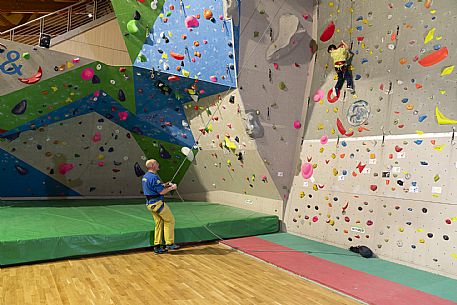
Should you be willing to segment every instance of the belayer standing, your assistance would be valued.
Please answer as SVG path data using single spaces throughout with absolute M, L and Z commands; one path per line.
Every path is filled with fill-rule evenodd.
M 170 250 L 174 250 L 179 249 L 179 246 L 174 243 L 174 233 L 175 219 L 169 207 L 164 201 L 164 196 L 171 191 L 177 189 L 177 185 L 170 183 L 162 183 L 157 173 L 159 170 L 159 162 L 153 159 L 151 159 L 146 161 L 146 167 L 149 171 L 142 177 L 142 185 L 144 194 L 146 197 L 146 203 L 147 209 L 151 212 L 155 222 L 154 243 L 154 252 L 157 254 L 161 254 Z M 165 240 L 165 245 L 163 245 L 163 236 Z
M 328 47 L 328 52 L 332 58 L 334 63 L 334 67 L 336 72 L 338 76 L 338 80 L 332 93 L 332 97 L 338 96 L 345 80 L 346 80 L 347 89 L 351 94 L 355 93 L 353 82 L 352 74 L 350 70 L 350 66 L 349 61 L 353 54 L 349 52 L 349 48 L 347 44 L 343 41 L 341 41 L 340 45 L 337 47 L 333 44 Z

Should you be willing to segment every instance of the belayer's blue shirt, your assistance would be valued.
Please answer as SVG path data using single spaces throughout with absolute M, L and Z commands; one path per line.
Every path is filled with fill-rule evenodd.
M 158 201 L 163 200 L 164 200 L 164 196 L 159 194 L 164 188 L 160 179 L 158 175 L 151 172 L 147 172 L 143 177 L 142 179 L 142 183 L 143 191 L 145 196 L 158 196 L 158 197 L 150 199 L 149 202 L 147 199 L 147 204 L 152 204 Z

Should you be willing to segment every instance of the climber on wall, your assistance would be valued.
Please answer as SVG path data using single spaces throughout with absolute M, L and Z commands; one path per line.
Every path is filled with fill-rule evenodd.
M 350 65 L 349 61 L 353 55 L 349 50 L 348 45 L 343 41 L 341 41 L 340 45 L 337 47 L 333 44 L 328 47 L 328 52 L 332 58 L 334 62 L 334 67 L 336 72 L 338 76 L 338 80 L 332 92 L 332 97 L 339 96 L 342 87 L 345 80 L 346 80 L 347 86 L 348 91 L 352 94 L 356 93 L 355 92 L 353 84 L 352 74 L 350 70 Z
M 164 201 L 164 195 L 177 188 L 177 184 L 167 183 L 162 183 L 157 173 L 159 170 L 159 162 L 153 159 L 151 159 L 146 161 L 146 167 L 149 171 L 142 177 L 142 185 L 144 194 L 146 197 L 146 203 L 147 209 L 151 212 L 155 222 L 154 239 L 154 252 L 157 254 L 161 254 L 166 252 L 169 250 L 175 250 L 180 247 L 174 243 L 174 231 L 175 219 L 170 209 Z M 163 234 L 165 241 L 165 248 L 163 245 Z

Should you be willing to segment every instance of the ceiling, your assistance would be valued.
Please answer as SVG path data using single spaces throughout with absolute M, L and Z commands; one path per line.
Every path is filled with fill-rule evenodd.
M 82 0 L 9 0 L 7 1 L 0 1 L 0 32 L 2 32 L 29 21 L 58 10 L 78 2 Z

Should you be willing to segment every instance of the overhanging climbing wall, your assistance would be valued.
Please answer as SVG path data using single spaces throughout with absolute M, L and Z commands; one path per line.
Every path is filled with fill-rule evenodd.
M 380 257 L 413 265 L 456 277 L 457 249 L 454 238 L 457 232 L 457 204 L 454 187 L 457 170 L 455 143 L 453 128 L 457 122 L 456 87 L 457 76 L 454 69 L 456 33 L 451 25 L 456 22 L 457 3 L 450 1 L 319 1 L 316 39 L 319 44 L 314 72 L 304 140 L 301 155 L 301 173 L 295 177 L 285 219 L 289 231 L 344 247 L 355 245 L 367 245 Z M 334 73 L 327 47 L 332 43 L 338 45 L 342 39 L 349 43 L 354 54 L 352 63 L 356 94 L 343 91 L 338 100 L 329 99 L 327 93 L 335 84 Z

